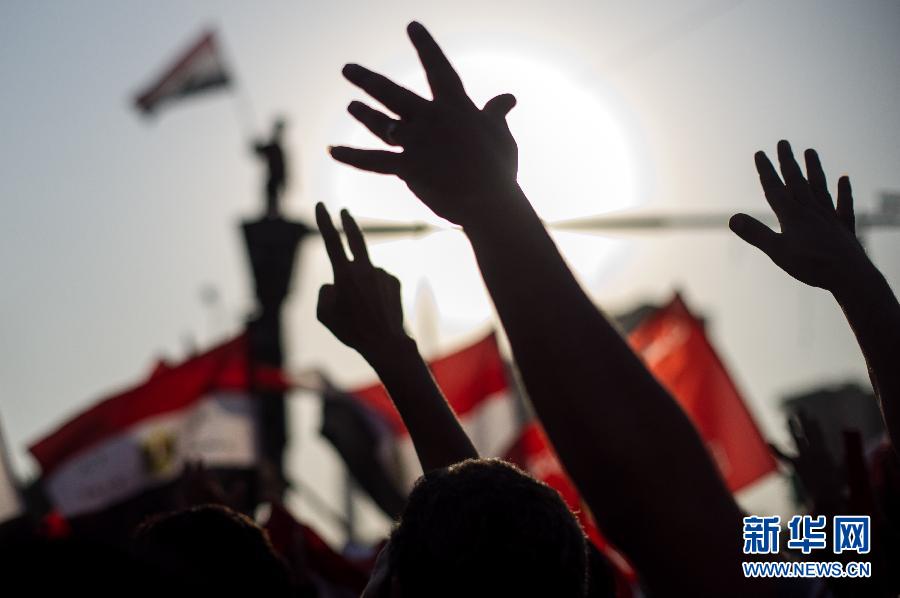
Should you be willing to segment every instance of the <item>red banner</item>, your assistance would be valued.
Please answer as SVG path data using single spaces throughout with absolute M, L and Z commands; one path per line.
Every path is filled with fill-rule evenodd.
M 706 336 L 702 323 L 688 309 L 680 297 L 676 296 L 671 302 L 648 317 L 629 336 L 630 343 L 643 358 L 654 375 L 671 393 L 688 415 L 709 449 L 730 489 L 734 492 L 741 489 L 776 469 L 776 463 L 736 387 Z

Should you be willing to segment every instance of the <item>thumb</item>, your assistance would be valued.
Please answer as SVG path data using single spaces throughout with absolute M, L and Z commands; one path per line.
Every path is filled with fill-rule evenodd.
M 511 94 L 507 93 L 496 96 L 488 101 L 483 108 L 483 112 L 495 118 L 503 119 L 512 109 L 516 105 L 517 101 L 515 97 Z
M 779 239 L 779 235 L 767 226 L 758 220 L 746 214 L 739 213 L 731 217 L 729 224 L 729 228 L 739 237 L 746 242 L 761 250 L 771 258 L 778 250 L 777 246 Z
M 336 290 L 334 285 L 330 284 L 325 284 L 320 288 L 318 297 L 317 308 L 317 319 L 322 323 L 328 325 L 329 317 L 334 310 L 336 302 Z

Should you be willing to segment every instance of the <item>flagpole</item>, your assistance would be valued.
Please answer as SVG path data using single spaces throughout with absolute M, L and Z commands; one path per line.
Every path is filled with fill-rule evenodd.
M 234 90 L 232 103 L 235 111 L 236 120 L 247 145 L 252 145 L 257 137 L 255 112 L 247 89 L 242 83 L 242 79 L 237 76 L 237 70 L 231 53 L 221 37 L 217 37 L 217 42 L 222 59 L 227 68 L 228 76 Z M 215 26 L 210 30 L 219 31 L 221 27 Z
M 255 114 L 249 95 L 245 87 L 234 77 L 234 85 L 235 91 L 233 95 L 233 104 L 238 125 L 245 140 L 246 145 L 252 146 L 257 138 L 257 134 Z

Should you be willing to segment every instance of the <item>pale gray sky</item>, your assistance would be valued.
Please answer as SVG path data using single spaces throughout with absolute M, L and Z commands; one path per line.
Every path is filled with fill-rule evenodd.
M 788 137 L 797 149 L 817 146 L 830 177 L 850 173 L 860 211 L 874 207 L 882 189 L 900 189 L 900 37 L 900 4 L 892 1 L 598 2 L 477 1 L 435 2 L 147 2 L 94 0 L 81 2 L 4 2 L 0 7 L 0 152 L 3 217 L 0 221 L 0 413 L 19 473 L 34 471 L 24 446 L 104 394 L 140 379 L 158 355 L 182 356 L 187 334 L 201 344 L 235 330 L 252 300 L 236 221 L 257 210 L 259 170 L 245 147 L 232 93 L 212 95 L 166 109 L 155 122 L 144 122 L 130 106 L 131 96 L 206 25 L 217 27 L 262 130 L 275 113 L 288 116 L 293 171 L 303 182 L 289 197 L 288 212 L 308 218 L 317 199 L 371 218 L 422 219 L 428 216 L 400 184 L 350 172 L 326 158 L 326 144 L 364 138 L 343 110 L 358 95 L 338 74 L 344 62 L 359 62 L 422 86 L 403 26 L 415 17 L 431 28 L 480 102 L 503 90 L 518 93 L 521 117 L 512 117 L 533 199 L 547 218 L 593 214 L 632 204 L 648 210 L 764 210 L 751 155 Z M 783 439 L 776 402 L 784 393 L 848 378 L 865 380 L 864 364 L 836 305 L 822 292 L 803 288 L 724 230 L 720 232 L 644 234 L 614 239 L 565 233 L 557 239 L 585 284 L 602 305 L 621 310 L 639 299 L 665 299 L 676 286 L 711 320 L 711 335 L 770 437 Z M 373 247 L 373 258 L 403 278 L 408 312 L 424 279 L 433 287 L 440 313 L 438 350 L 484 330 L 491 315 L 469 251 L 455 231 L 422 239 L 389 241 Z M 338 344 L 314 319 L 315 292 L 330 274 L 319 246 L 306 245 L 288 315 L 292 366 L 323 365 L 343 384 L 372 379 L 361 360 Z M 325 498 L 336 501 L 341 489 L 334 456 L 314 435 L 315 402 L 297 398 L 293 475 L 316 482 Z M 869 251 L 894 285 L 900 283 L 897 234 L 873 234 Z M 224 316 L 212 319 L 200 303 L 200 288 L 209 283 L 219 288 Z M 566 93 L 548 94 L 544 79 L 559 77 L 573 83 Z M 506 64 L 524 68 L 517 76 L 490 72 Z M 583 125 L 579 116 L 593 101 L 599 109 Z M 627 147 L 628 164 L 613 163 L 618 147 Z

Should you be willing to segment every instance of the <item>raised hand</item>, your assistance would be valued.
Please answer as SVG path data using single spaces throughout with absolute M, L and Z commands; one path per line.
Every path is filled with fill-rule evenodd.
M 843 175 L 838 181 L 836 206 L 828 190 L 825 176 L 816 151 L 808 148 L 805 153 L 807 177 L 804 177 L 787 141 L 781 140 L 778 145 L 778 155 L 783 181 L 778 175 L 765 153 L 761 151 L 755 155 L 756 166 L 766 199 L 777 217 L 781 230 L 780 235 L 747 214 L 738 214 L 732 217 L 729 226 L 742 239 L 766 253 L 774 263 L 800 282 L 832 291 L 847 283 L 862 264 L 868 263 L 868 259 L 856 238 L 852 194 L 849 178 Z
M 360 102 L 351 102 L 347 111 L 387 144 L 402 147 L 402 152 L 334 147 L 329 151 L 336 160 L 367 171 L 398 176 L 434 212 L 452 222 L 465 226 L 492 210 L 503 213 L 499 204 L 516 185 L 517 163 L 517 147 L 504 118 L 516 103 L 511 94 L 496 95 L 479 110 L 466 93 L 461 80 L 433 38 L 421 24 L 414 22 L 408 26 L 408 33 L 426 73 L 433 97 L 430 101 L 359 65 L 349 64 L 343 68 L 343 75 L 399 117 L 395 119 Z
M 399 280 L 385 271 L 372 265 L 363 236 L 355 221 L 346 210 L 342 210 L 341 215 L 344 230 L 353 257 L 352 261 L 347 257 L 340 236 L 323 204 L 317 203 L 315 217 L 334 271 L 334 283 L 321 286 L 318 300 L 317 317 L 340 341 L 369 358 L 388 347 L 394 342 L 408 339 L 403 327 L 403 316 Z
M 400 118 L 393 118 L 355 102 L 349 112 L 385 142 L 402 147 L 402 153 L 333 147 L 332 155 L 340 161 L 370 171 L 399 176 L 436 214 L 463 226 L 508 337 L 531 402 L 560 457 L 607 537 L 635 563 L 650 593 L 697 595 L 766 595 L 766 581 L 748 580 L 740 574 L 741 542 L 734 532 L 743 517 L 688 418 L 581 288 L 516 182 L 517 149 L 504 120 L 515 99 L 507 95 L 496 97 L 479 110 L 466 95 L 460 79 L 428 33 L 414 22 L 408 32 L 425 68 L 434 100 L 428 101 L 359 66 L 346 66 L 343 74 Z M 407 406 L 404 416 L 424 466 L 445 464 L 474 451 L 457 424 L 451 441 L 434 442 L 434 430 L 449 430 L 452 414 L 446 404 L 441 412 L 418 408 L 430 378 L 423 363 L 410 386 L 410 373 L 386 362 L 374 365 L 398 406 Z M 658 468 L 660 451 L 672 456 L 666 468 Z M 635 471 L 652 471 L 654 476 L 634 476 Z M 701 552 L 709 557 L 699 561 L 691 556 Z M 611 397 L 628 397 L 628 401 L 606 400 Z M 643 521 L 640 531 L 630 522 Z M 438 446 L 457 448 L 438 452 Z M 652 429 L 651 438 L 641 432 Z
M 316 207 L 316 218 L 334 273 L 334 284 L 321 286 L 316 316 L 343 343 L 357 350 L 377 372 L 409 431 L 424 472 L 479 456 L 434 381 L 412 338 L 407 335 L 403 327 L 403 316 L 399 282 L 394 276 L 371 264 L 362 232 L 346 209 L 341 212 L 343 226 L 354 260 L 348 259 L 340 238 L 324 205 L 320 202 Z

